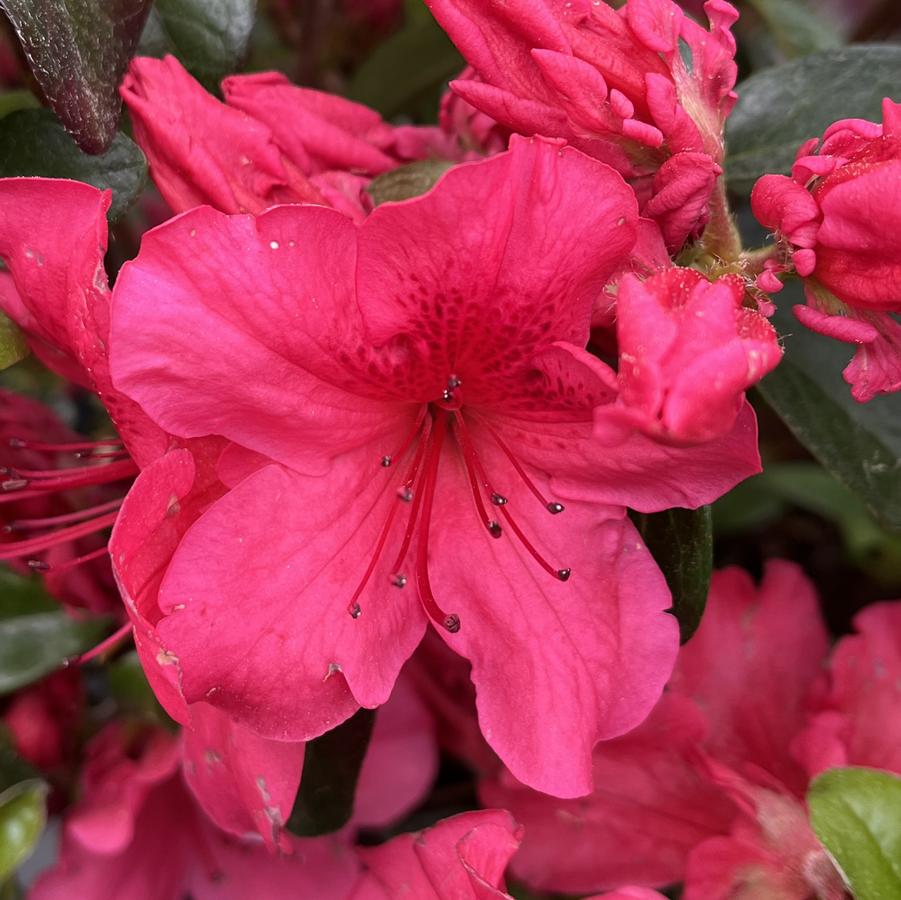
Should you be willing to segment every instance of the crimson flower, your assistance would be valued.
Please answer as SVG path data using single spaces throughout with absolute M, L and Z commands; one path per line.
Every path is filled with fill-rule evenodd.
M 692 20 L 671 0 L 628 0 L 618 12 L 605 3 L 577 0 L 426 0 L 428 6 L 472 68 L 450 85 L 469 104 L 514 132 L 564 138 L 573 146 L 617 168 L 637 189 L 644 214 L 658 222 L 671 250 L 677 250 L 708 221 L 708 206 L 723 157 L 723 125 L 735 102 L 735 41 L 730 30 L 738 12 L 725 0 L 709 0 L 704 7 L 710 22 L 709 32 Z
M 263 738 L 300 742 L 324 732 L 362 706 L 385 703 L 401 667 L 432 623 L 452 649 L 472 661 L 482 732 L 519 778 L 566 797 L 591 789 L 591 747 L 638 724 L 654 703 L 672 666 L 677 640 L 664 579 L 626 517 L 626 504 L 646 511 L 708 502 L 759 468 L 753 415 L 745 406 L 728 436 L 687 451 L 664 447 L 638 434 L 612 451 L 592 441 L 593 410 L 616 396 L 614 373 L 585 351 L 593 299 L 633 246 L 637 214 L 633 193 L 610 168 L 555 142 L 517 139 L 509 153 L 452 170 L 424 197 L 379 208 L 360 226 L 330 208 L 281 206 L 256 218 L 196 209 L 147 234 L 139 258 L 123 267 L 115 288 L 111 348 L 113 382 L 165 430 L 184 438 L 218 435 L 232 442 L 219 459 L 218 475 L 230 489 L 181 532 L 178 512 L 190 498 L 193 463 L 187 453 L 170 454 L 142 472 L 123 508 L 112 541 L 114 564 L 145 641 L 172 676 L 157 689 L 218 708 Z
M 631 883 L 655 887 L 683 881 L 687 900 L 784 897 L 802 900 L 814 896 L 837 900 L 845 896 L 841 879 L 810 827 L 804 798 L 812 778 L 831 767 L 853 765 L 901 772 L 901 703 L 896 685 L 901 674 L 901 602 L 876 604 L 857 614 L 854 634 L 842 638 L 831 652 L 813 585 L 793 563 L 770 561 L 758 587 L 744 570 L 732 568 L 715 573 L 704 619 L 696 635 L 682 648 L 669 687 L 649 717 L 632 732 L 595 748 L 596 789 L 590 797 L 560 801 L 530 790 L 502 771 L 483 780 L 480 791 L 482 803 L 507 807 L 525 828 L 522 851 L 512 860 L 511 871 L 533 889 L 577 893 Z
M 763 225 L 777 232 L 779 255 L 769 260 L 757 283 L 770 293 L 782 289 L 778 274 L 791 271 L 804 278 L 807 306 L 797 305 L 794 310 L 799 320 L 811 330 L 857 346 L 855 357 L 843 372 L 855 399 L 866 403 L 879 393 L 901 391 L 901 327 L 895 317 L 901 310 L 897 285 L 901 272 L 901 193 L 901 105 L 884 100 L 882 125 L 858 119 L 842 120 L 831 125 L 820 140 L 815 138 L 800 146 L 790 177 L 766 174 L 756 183 L 751 197 L 754 214 Z

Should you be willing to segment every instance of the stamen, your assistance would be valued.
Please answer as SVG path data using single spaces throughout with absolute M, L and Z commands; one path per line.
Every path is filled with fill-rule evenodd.
M 31 555 L 48 549 L 54 546 L 100 531 L 114 525 L 118 512 L 112 512 L 85 522 L 55 531 L 49 534 L 27 540 L 0 544 L 0 560 L 12 559 L 20 556 Z
M 397 504 L 392 503 L 378 539 L 369 564 L 348 605 L 348 613 L 356 620 L 362 613 L 362 609 L 358 601 L 377 564 L 389 535 L 395 517 L 399 508 Z M 408 492 L 415 479 L 424 455 L 427 440 L 422 440 L 404 479 L 403 486 Z
M 138 467 L 129 457 L 108 464 L 50 471 L 52 472 L 34 470 L 34 476 L 8 479 L 0 484 L 0 490 L 7 492 L 15 492 L 27 487 L 31 489 L 26 493 L 17 494 L 9 499 L 23 499 L 27 496 L 37 496 L 44 492 L 68 490 L 74 488 L 119 481 L 138 474 Z M 28 475 L 29 470 L 16 469 L 16 476 Z
M 59 526 L 88 519 L 94 516 L 119 508 L 122 502 L 122 497 L 106 503 L 61 515 L 51 517 L 15 520 L 1 527 L 0 532 L 7 533 Z
M 106 638 L 93 648 L 70 661 L 78 665 L 82 665 L 94 659 L 113 647 L 132 632 L 132 623 L 128 622 L 111 635 Z
M 407 435 L 399 448 L 391 454 L 382 457 L 380 463 L 382 467 L 389 468 L 393 463 L 395 459 L 401 458 L 418 435 L 421 429 L 429 407 L 424 403 L 413 428 Z
M 486 491 L 490 492 L 490 496 L 493 503 L 498 506 L 516 536 L 526 549 L 545 571 L 561 581 L 565 581 L 571 576 L 571 569 L 567 568 L 556 569 L 548 563 L 527 538 L 515 521 L 507 508 L 507 499 L 495 491 L 491 486 L 484 468 L 475 450 L 463 417 L 461 413 L 455 411 L 455 419 L 461 440 L 464 458 L 468 458 L 478 472 Z
M 516 523 L 507 509 L 503 507 L 502 512 L 507 520 L 508 524 L 525 548 L 545 571 L 561 581 L 567 581 L 571 574 L 571 568 L 566 568 L 556 569 L 548 563 L 526 537 L 522 531 Z
M 455 416 L 454 423 L 455 429 L 463 449 L 463 458 L 465 467 L 470 484 L 472 495 L 474 499 L 479 517 L 493 538 L 500 538 L 502 534 L 501 526 L 496 521 L 489 518 L 482 499 L 473 465 L 466 447 L 464 437 L 461 433 L 461 419 Z
M 65 562 L 52 565 L 40 560 L 31 559 L 27 561 L 27 565 L 31 568 L 39 571 L 50 572 L 55 574 L 75 567 L 101 557 L 108 555 L 109 551 L 107 545 L 91 552 Z
M 44 452 L 66 453 L 78 451 L 88 451 L 102 447 L 121 447 L 121 441 L 114 440 L 66 443 L 56 444 L 11 437 L 8 442 L 9 446 L 14 449 L 27 449 Z
M 529 477 L 522 466 L 513 453 L 497 433 L 491 426 L 486 424 L 485 426 L 493 438 L 500 448 L 505 454 L 527 487 L 538 499 L 547 510 L 553 514 L 558 514 L 564 511 L 565 507 L 559 502 L 548 501 Z
M 422 491 L 424 498 L 417 550 L 416 577 L 420 601 L 427 615 L 435 622 L 451 633 L 457 633 L 460 629 L 460 620 L 458 615 L 445 613 L 435 600 L 431 587 L 428 574 L 428 543 L 430 523 L 442 447 L 447 427 L 447 413 L 440 409 L 436 414 L 424 476 L 424 483 Z

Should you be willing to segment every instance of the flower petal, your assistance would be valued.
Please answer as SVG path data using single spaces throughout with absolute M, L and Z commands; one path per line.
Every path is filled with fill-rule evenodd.
M 369 333 L 378 344 L 404 334 L 420 351 L 429 376 L 443 389 L 450 371 L 462 376 L 468 403 L 483 403 L 504 390 L 505 373 L 513 370 L 517 377 L 537 350 L 560 339 L 586 345 L 593 301 L 611 274 L 623 264 L 637 237 L 637 208 L 633 192 L 612 169 L 552 140 L 514 138 L 509 151 L 482 162 L 458 166 L 447 172 L 432 191 L 414 201 L 379 206 L 361 228 L 358 270 L 358 297 Z M 505 391 L 508 397 L 516 392 L 512 385 Z M 486 321 L 499 324 L 486 329 Z
M 375 707 L 388 699 L 400 668 L 421 638 L 425 622 L 413 591 L 393 588 L 388 577 L 402 532 L 393 534 L 359 599 L 363 615 L 353 620 L 348 610 L 392 505 L 402 506 L 396 495 L 399 478 L 380 468 L 378 451 L 369 447 L 341 458 L 326 477 L 304 477 L 273 464 L 260 469 L 219 500 L 194 524 L 179 545 L 159 592 L 163 618 L 157 627 L 164 645 L 178 658 L 184 694 L 189 701 L 207 700 L 262 737 L 290 741 L 309 740 L 345 720 L 360 705 Z
M 353 366 L 363 369 L 368 351 L 362 340 L 353 289 L 357 228 L 341 214 L 322 207 L 284 206 L 260 216 L 226 216 L 208 208 L 194 209 L 145 235 L 139 257 L 122 268 L 114 295 L 111 366 L 116 386 L 137 401 L 165 429 L 184 438 L 216 434 L 306 472 L 325 473 L 333 456 L 393 429 L 401 415 L 397 404 L 384 404 L 360 394 L 366 389 L 378 395 L 378 378 L 369 375 L 369 385 Z
M 710 597 L 700 628 L 681 653 L 670 688 L 697 701 L 709 719 L 711 732 L 705 748 L 719 760 L 737 769 L 747 762 L 761 768 L 790 788 L 803 792 L 807 779 L 788 752 L 790 742 L 804 722 L 805 697 L 826 656 L 828 641 L 813 587 L 796 565 L 779 560 L 768 562 L 762 584 L 756 589 L 748 574 L 734 567 L 714 574 Z
M 650 711 L 671 671 L 677 648 L 675 620 L 664 613 L 671 600 L 664 579 L 623 512 L 582 502 L 567 502 L 565 511 L 553 517 L 523 483 L 489 437 L 475 424 L 470 431 L 493 487 L 508 499 L 504 506 L 528 540 L 552 568 L 571 568 L 572 576 L 565 583 L 544 570 L 516 535 L 508 518 L 498 515 L 504 534 L 494 540 L 479 521 L 461 458 L 456 453 L 445 459 L 435 500 L 429 571 L 440 603 L 461 618 L 460 633 L 442 636 L 453 649 L 471 661 L 481 728 L 485 737 L 517 779 L 537 789 L 561 797 L 581 796 L 592 791 L 592 748 L 599 739 L 617 736 L 638 724 Z M 549 499 L 557 499 L 537 472 L 533 480 Z

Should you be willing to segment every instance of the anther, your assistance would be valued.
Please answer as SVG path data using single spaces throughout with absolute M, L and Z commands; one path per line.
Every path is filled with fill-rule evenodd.
M 15 449 L 23 449 L 28 446 L 27 442 L 19 438 L 15 437 L 11 437 L 8 442 L 9 447 Z
M 500 538 L 502 535 L 502 529 L 499 523 L 492 520 L 487 523 L 487 528 L 490 535 L 494 538 Z
M 403 485 L 397 490 L 397 495 L 400 500 L 406 503 L 410 503 L 413 499 L 414 495 L 412 489 L 407 485 Z
M 398 588 L 402 588 L 406 585 L 408 580 L 406 576 L 398 573 L 391 576 L 390 580 L 391 584 Z
M 555 515 L 563 512 L 565 508 L 564 505 L 558 502 L 548 502 L 546 507 L 550 513 Z
M 362 609 L 359 603 L 353 603 L 348 609 L 349 613 L 353 619 L 358 619 L 362 613 Z
M 557 569 L 556 575 L 559 580 L 563 582 L 567 581 L 570 577 L 572 569 L 568 568 Z
M 493 492 L 490 497 L 490 500 L 492 504 L 499 507 L 506 505 L 508 501 L 506 497 L 496 492 Z
M 456 375 L 452 375 L 448 378 L 447 387 L 451 391 L 463 385 L 460 378 Z
M 28 479 L 22 478 L 13 478 L 0 483 L 0 490 L 7 492 L 17 491 L 27 487 L 29 483 Z
M 443 627 L 450 633 L 454 634 L 459 632 L 461 626 L 459 616 L 455 614 L 451 614 L 446 616 L 442 623 Z
M 392 464 L 392 457 L 387 455 L 382 457 L 381 462 L 381 466 L 385 468 L 389 468 Z
M 47 562 L 37 559 L 29 559 L 27 562 L 28 567 L 36 571 L 49 571 L 51 567 Z
M 453 391 L 450 389 L 445 389 L 442 393 L 442 398 L 444 402 L 450 402 L 453 398 Z

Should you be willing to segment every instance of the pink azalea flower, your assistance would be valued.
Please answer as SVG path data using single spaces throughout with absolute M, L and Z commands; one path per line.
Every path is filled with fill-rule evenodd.
M 473 69 L 451 84 L 454 91 L 474 107 L 514 132 L 561 137 L 579 149 L 611 165 L 635 182 L 644 214 L 659 221 L 670 249 L 677 249 L 706 223 L 708 203 L 723 159 L 723 124 L 735 101 L 735 42 L 729 30 L 738 13 L 724 0 L 712 0 L 704 5 L 711 23 L 709 32 L 694 22 L 672 0 L 629 0 L 620 12 L 590 0 L 519 0 L 503 3 L 478 0 L 427 0 L 427 4 Z M 682 59 L 682 45 L 692 54 L 690 66 Z
M 615 443 L 635 429 L 674 443 L 701 443 L 729 433 L 744 403 L 744 392 L 778 364 L 782 353 L 775 330 L 759 312 L 744 306 L 745 284 L 739 277 L 727 276 L 712 283 L 694 269 L 673 268 L 642 281 L 630 274 L 620 281 L 617 292 L 616 321 L 619 351 L 619 402 L 598 408 L 595 435 Z
M 222 84 L 226 104 L 209 94 L 171 55 L 163 59 L 135 58 L 120 90 L 134 122 L 135 139 L 150 160 L 151 176 L 175 213 L 206 204 L 227 213 L 257 213 L 278 203 L 307 202 L 332 206 L 359 220 L 371 210 L 371 201 L 363 191 L 373 177 L 411 161 L 436 156 L 459 156 L 452 139 L 436 128 L 394 127 L 385 123 L 375 111 L 341 97 L 292 85 L 283 75 L 274 72 L 229 77 Z
M 376 848 L 361 848 L 358 852 L 366 869 L 349 900 L 392 900 L 401 896 L 426 900 L 512 900 L 505 888 L 503 877 L 508 861 L 518 848 L 522 830 L 504 810 L 485 810 L 461 814 L 441 821 L 417 834 L 404 834 Z
M 669 688 L 647 720 L 638 729 L 595 748 L 596 789 L 590 797 L 562 802 L 530 790 L 502 770 L 482 781 L 479 797 L 488 805 L 504 805 L 524 827 L 522 851 L 511 860 L 511 872 L 534 889 L 574 893 L 611 888 L 627 883 L 654 888 L 684 880 L 687 900 L 773 899 L 802 900 L 814 896 L 837 900 L 843 896 L 842 881 L 810 828 L 804 800 L 810 777 L 833 765 L 861 765 L 901 772 L 896 722 L 901 721 L 901 702 L 895 685 L 901 672 L 901 604 L 881 604 L 861 612 L 855 623 L 858 633 L 839 641 L 823 674 L 829 645 L 812 587 L 795 565 L 778 561 L 769 563 L 759 589 L 740 569 L 716 572 L 702 626 L 681 652 Z
M 254 219 L 198 209 L 153 231 L 117 279 L 111 347 L 115 383 L 165 429 L 185 439 L 216 435 L 233 442 L 219 460 L 218 475 L 231 489 L 201 514 L 180 515 L 191 502 L 193 463 L 187 454 L 170 454 L 142 472 L 120 515 L 112 546 L 118 575 L 147 657 L 162 660 L 154 687 L 172 703 L 209 703 L 264 739 L 302 742 L 330 729 L 361 705 L 373 707 L 387 701 L 400 668 L 431 623 L 454 650 L 472 661 L 483 733 L 519 778 L 565 797 L 590 791 L 593 743 L 633 728 L 651 708 L 671 668 L 677 639 L 663 579 L 623 512 L 626 503 L 644 511 L 708 502 L 758 468 L 753 418 L 746 408 L 727 437 L 685 452 L 635 435 L 615 452 L 597 445 L 591 435 L 594 408 L 615 397 L 615 376 L 585 350 L 593 298 L 634 242 L 636 213 L 633 193 L 611 169 L 555 142 L 517 140 L 509 153 L 451 170 L 428 196 L 378 208 L 361 226 L 323 207 L 283 206 Z
M 901 390 L 901 327 L 891 313 L 901 312 L 901 300 L 896 286 L 901 273 L 901 212 L 901 106 L 887 99 L 883 102 L 883 125 L 855 119 L 836 122 L 818 139 L 806 142 L 798 151 L 791 178 L 779 175 L 763 175 L 752 192 L 753 213 L 763 225 L 774 230 L 779 240 L 779 256 L 771 260 L 759 280 L 761 289 L 772 292 L 780 290 L 779 273 L 794 272 L 804 279 L 808 306 L 795 306 L 795 314 L 804 325 L 831 338 L 858 345 L 854 359 L 843 372 L 856 400 L 866 402 L 879 393 Z
M 249 897 L 347 897 L 357 877 L 358 865 L 350 848 L 341 839 L 290 840 L 281 856 L 270 855 L 259 843 L 238 842 L 215 829 L 197 808 L 180 778 L 178 741 L 161 730 L 131 734 L 115 723 L 93 738 L 84 770 L 80 800 L 65 818 L 58 863 L 38 879 L 29 896 L 35 900 L 114 897 L 118 900 L 178 900 L 188 895 L 201 900 L 244 900 Z
M 24 414 L 15 434 L 9 434 L 11 471 L 2 481 L 1 507 L 12 510 L 11 522 L 29 526 L 22 539 L 16 534 L 0 546 L 0 558 L 28 560 L 66 600 L 75 586 L 90 603 L 109 602 L 103 591 L 98 601 L 84 594 L 84 583 L 72 581 L 88 566 L 105 562 L 107 547 L 103 536 L 117 518 L 125 486 L 140 466 L 161 457 L 169 447 L 187 447 L 197 477 L 190 510 L 196 515 L 223 491 L 211 467 L 222 451 L 221 440 L 183 442 L 163 432 L 111 384 L 108 363 L 110 294 L 102 264 L 106 248 L 109 195 L 77 182 L 42 179 L 9 179 L 0 181 L 4 217 L 0 222 L 0 253 L 9 271 L 0 275 L 0 306 L 24 328 L 33 348 L 50 367 L 95 391 L 106 406 L 122 438 L 99 443 L 75 440 L 41 416 Z M 227 762 L 216 779 L 191 778 L 192 785 L 224 824 L 243 834 L 256 824 L 265 826 L 262 835 L 272 843 L 279 839 L 281 821 L 274 811 L 288 815 L 300 775 L 302 748 L 266 744 L 202 708 L 191 718 L 182 702 L 167 704 L 168 711 L 187 728 L 188 762 L 195 742 Z M 164 705 L 169 697 L 160 690 L 155 671 L 161 666 L 156 651 L 148 655 L 146 643 L 136 640 L 143 664 Z M 83 498 L 85 489 L 112 491 L 112 497 L 72 508 L 68 498 L 76 488 Z M 130 606 L 125 606 L 139 635 L 146 625 Z M 29 401 L 10 401 L 10 414 L 24 412 Z M 24 429 L 30 418 L 41 434 Z M 259 789 L 258 780 L 277 788 Z M 30 536 L 37 527 L 46 532 Z

